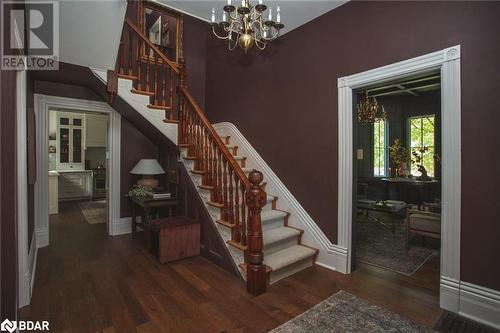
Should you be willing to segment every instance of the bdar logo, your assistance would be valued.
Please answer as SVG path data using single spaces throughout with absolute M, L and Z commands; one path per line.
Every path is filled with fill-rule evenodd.
M 10 321 L 9 319 L 5 319 L 0 325 L 0 328 L 2 332 L 4 331 L 12 333 L 17 329 L 17 325 L 15 321 Z

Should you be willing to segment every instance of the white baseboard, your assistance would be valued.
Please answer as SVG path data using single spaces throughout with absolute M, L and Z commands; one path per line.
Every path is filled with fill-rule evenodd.
M 470 319 L 495 328 L 496 329 L 500 330 L 500 292 L 495 290 L 490 289 L 462 281 L 460 284 L 460 303 L 459 314 Z
M 112 236 L 116 236 L 133 233 L 132 232 L 132 217 L 126 217 L 122 218 L 113 220 L 112 225 L 113 223 L 112 230 Z M 138 223 L 142 222 L 141 221 L 141 216 L 137 216 L 139 217 L 136 217 Z
M 37 248 L 40 248 L 45 247 L 49 245 L 49 234 L 48 230 L 37 230 L 39 231 L 35 231 L 36 241 Z
M 440 286 L 440 307 L 451 312 L 457 313 L 462 316 L 483 324 L 500 330 L 500 292 L 487 288 L 463 281 L 459 281 L 442 276 Z
M 459 309 L 459 294 L 460 282 L 456 280 L 447 277 L 441 276 L 440 289 L 440 307 L 451 312 L 458 313 Z

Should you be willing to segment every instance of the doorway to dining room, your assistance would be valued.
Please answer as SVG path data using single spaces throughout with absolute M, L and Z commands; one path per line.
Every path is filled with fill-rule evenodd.
M 441 127 L 441 75 L 439 71 L 431 71 L 359 88 L 353 91 L 353 188 L 352 269 L 369 269 L 398 274 L 414 281 L 437 296 L 439 292 L 441 229 Z

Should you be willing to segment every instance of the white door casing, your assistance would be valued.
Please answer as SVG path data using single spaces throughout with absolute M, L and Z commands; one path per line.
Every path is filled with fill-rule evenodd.
M 35 231 L 37 248 L 44 247 L 49 245 L 49 229 L 48 198 L 48 137 L 49 109 L 58 109 L 103 113 L 109 115 L 108 146 L 109 165 L 108 170 L 109 185 L 108 200 L 108 234 L 113 235 L 124 233 L 122 229 L 129 229 L 122 224 L 129 224 L 129 221 L 124 221 L 120 217 L 120 159 L 121 123 L 121 115 L 104 102 L 86 100 L 54 96 L 35 94 L 36 133 L 37 169 L 37 181 L 35 185 Z
M 338 129 L 339 141 L 338 164 L 338 246 L 347 250 L 346 266 L 339 270 L 349 274 L 351 270 L 352 241 L 353 167 L 353 90 L 361 87 L 420 73 L 424 73 L 435 70 L 440 70 L 441 74 L 442 110 L 442 164 L 443 171 L 442 182 L 442 200 L 443 206 L 441 232 L 441 275 L 440 304 L 442 308 L 455 312 L 459 310 L 460 253 L 461 155 L 460 49 L 459 45 L 414 58 L 338 79 Z

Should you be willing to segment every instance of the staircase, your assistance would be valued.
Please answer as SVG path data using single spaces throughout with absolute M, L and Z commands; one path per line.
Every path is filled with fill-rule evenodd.
M 267 193 L 265 204 L 260 215 L 262 226 L 263 249 L 264 257 L 263 263 L 269 276 L 269 282 L 272 283 L 313 265 L 319 250 L 301 244 L 303 230 L 288 226 L 288 220 L 290 213 L 279 209 L 279 197 Z M 224 207 L 211 201 L 211 187 L 203 185 L 202 174 L 195 169 L 193 158 L 189 156 L 187 147 L 181 147 L 181 161 L 189 172 L 193 182 L 198 189 L 199 194 L 204 199 L 207 208 L 222 237 L 226 243 L 233 260 L 237 263 L 244 279 L 246 275 L 246 266 L 244 256 L 244 252 L 247 248 L 243 243 L 235 241 L 231 236 L 238 226 L 224 218 Z M 252 169 L 244 166 L 255 164 L 245 156 L 238 155 L 238 146 L 231 143 L 231 136 L 221 136 L 222 141 L 238 163 L 244 173 L 248 176 Z M 242 206 L 242 196 L 238 196 L 238 206 Z
M 239 148 L 230 137 L 216 131 L 187 89 L 184 62 L 174 63 L 165 56 L 143 35 L 141 27 L 126 17 L 115 72 L 105 73 L 94 71 L 107 84 L 111 104 L 117 94 L 178 146 L 180 151 L 179 160 L 188 172 L 235 264 L 246 281 L 248 291 L 256 295 L 265 291 L 268 285 L 313 265 L 318 255 L 318 250 L 302 244 L 303 230 L 287 225 L 291 213 L 279 209 L 279 197 L 265 192 L 267 184 L 263 180 L 262 173 L 247 166 L 256 165 L 255 161 L 238 153 Z M 144 9 L 138 1 L 138 18 Z

